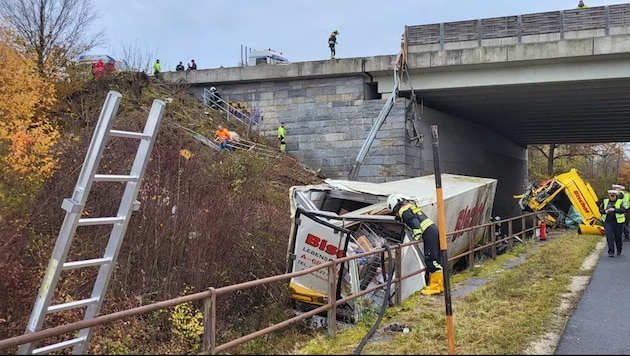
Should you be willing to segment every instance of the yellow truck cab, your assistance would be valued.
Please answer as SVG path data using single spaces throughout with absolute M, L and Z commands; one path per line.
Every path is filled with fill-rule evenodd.
M 605 234 L 601 221 L 601 216 L 598 205 L 598 198 L 590 184 L 586 182 L 581 178 L 576 169 L 572 169 L 568 172 L 560 174 L 537 185 L 533 183 L 529 184 L 524 194 L 514 196 L 523 211 L 552 211 L 545 216 L 546 223 L 550 226 L 567 225 L 576 225 L 580 234 Z

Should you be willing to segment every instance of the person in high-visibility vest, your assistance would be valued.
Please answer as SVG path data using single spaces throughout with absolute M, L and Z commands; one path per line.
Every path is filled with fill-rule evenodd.
M 339 34 L 340 33 L 336 30 L 334 31 L 333 31 L 329 37 L 328 42 L 331 53 L 331 59 L 335 59 L 336 52 L 335 50 L 335 46 L 337 43 L 337 37 Z
M 161 60 L 157 59 L 153 66 L 155 78 L 158 80 L 161 72 L 161 66 L 160 61 Z
M 609 257 L 614 257 L 615 246 L 617 250 L 617 255 L 621 255 L 623 245 L 622 236 L 622 229 L 626 220 L 625 213 L 626 210 L 621 199 L 619 199 L 619 191 L 612 189 L 608 191 L 608 198 L 605 199 L 600 207 L 601 218 L 604 223 L 606 237 Z
M 577 9 L 588 9 L 588 6 L 582 1 L 584 0 L 579 0 L 578 4 Z
M 277 130 L 277 134 L 280 144 L 280 151 L 284 153 L 286 152 L 286 139 L 285 128 L 285 124 L 286 123 L 282 122 L 281 123 Z
M 424 255 L 426 266 L 426 271 L 430 274 L 429 283 L 426 287 L 421 290 L 421 294 L 430 295 L 439 294 L 443 292 L 443 268 L 439 261 L 439 253 L 440 249 L 439 242 L 439 231 L 436 224 L 418 207 L 412 199 L 400 194 L 390 194 L 387 199 L 387 204 L 390 210 L 395 214 L 396 218 L 403 222 L 412 232 L 415 239 L 418 240 L 422 239 L 424 247 Z
M 630 193 L 625 191 L 625 186 L 618 184 L 612 184 L 612 189 L 619 191 L 619 199 L 621 199 L 624 206 L 626 210 L 626 221 L 622 228 L 622 235 L 625 241 L 630 241 L 630 228 L 629 224 L 630 220 Z

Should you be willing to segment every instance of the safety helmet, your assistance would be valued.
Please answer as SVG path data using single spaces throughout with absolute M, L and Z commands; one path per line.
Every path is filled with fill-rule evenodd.
M 211 87 L 210 90 L 211 92 L 215 92 L 216 90 L 216 88 L 215 87 Z
M 334 30 L 333 33 L 333 34 L 338 35 L 339 35 L 339 31 L 338 30 Z
M 621 191 L 625 190 L 625 186 L 618 184 L 612 184 L 612 188 L 618 190 L 623 190 Z
M 392 194 L 388 196 L 387 201 L 387 205 L 389 209 L 393 211 L 394 208 L 400 201 L 409 199 L 407 197 L 401 194 Z

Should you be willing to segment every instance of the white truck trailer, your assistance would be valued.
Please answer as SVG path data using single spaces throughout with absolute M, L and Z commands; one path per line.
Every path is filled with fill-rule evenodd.
M 420 177 L 384 183 L 372 183 L 329 179 L 318 185 L 298 186 L 290 188 L 292 227 L 289 239 L 287 272 L 299 271 L 319 265 L 330 260 L 383 247 L 385 243 L 393 244 L 411 241 L 411 232 L 393 217 L 385 202 L 389 194 L 398 193 L 413 197 L 420 208 L 436 223 L 438 215 L 434 175 Z M 495 179 L 446 174 L 442 174 L 442 188 L 444 201 L 446 234 L 490 221 L 497 183 Z M 378 274 L 384 258 L 375 257 L 357 259 L 341 264 L 337 270 L 337 300 L 365 289 L 374 280 L 383 280 Z M 327 303 L 328 288 L 328 273 L 327 269 L 290 279 L 291 296 L 303 310 L 312 309 Z M 470 239 L 482 240 L 485 229 L 447 236 L 448 250 L 449 258 L 468 250 Z M 422 251 L 412 247 L 402 249 L 402 276 L 425 267 Z M 402 283 L 401 296 L 403 300 L 426 285 L 424 273 L 405 279 Z M 338 319 L 351 322 L 358 320 L 359 311 L 356 303 L 347 303 L 339 308 Z M 394 270 L 394 279 L 399 272 Z

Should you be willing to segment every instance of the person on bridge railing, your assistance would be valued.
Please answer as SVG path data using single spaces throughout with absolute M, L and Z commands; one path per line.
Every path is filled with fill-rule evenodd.
M 582 1 L 584 0 L 579 0 L 579 2 L 577 8 L 578 9 L 586 9 L 589 7 Z
M 331 59 L 335 59 L 336 51 L 335 52 L 335 47 L 337 43 L 337 37 L 339 34 L 340 33 L 336 30 L 334 31 L 333 31 L 329 37 L 328 42 L 331 53 Z
M 395 215 L 397 219 L 403 222 L 406 226 L 410 228 L 416 240 L 423 239 L 424 251 L 424 257 L 426 265 L 426 272 L 430 274 L 430 281 L 428 285 L 420 291 L 422 294 L 429 295 L 439 294 L 443 292 L 444 288 L 443 279 L 443 268 L 439 261 L 439 254 L 440 250 L 439 241 L 439 231 L 436 224 L 423 212 L 416 205 L 412 199 L 400 194 L 390 194 L 387 199 L 387 204 L 389 208 Z
M 608 198 L 605 199 L 600 207 L 601 218 L 604 223 L 606 237 L 609 257 L 614 257 L 615 246 L 617 250 L 617 255 L 621 255 L 623 243 L 622 238 L 622 228 L 626 221 L 625 214 L 626 209 L 623 205 L 622 199 L 619 199 L 619 191 L 612 189 L 608 191 Z
M 630 241 L 630 229 L 629 225 L 630 218 L 629 220 L 630 214 L 630 193 L 625 192 L 625 186 L 618 184 L 612 184 L 612 189 L 619 191 L 619 199 L 621 199 L 623 204 L 626 211 L 625 215 L 626 217 L 626 221 L 622 228 L 622 234 L 625 241 Z

